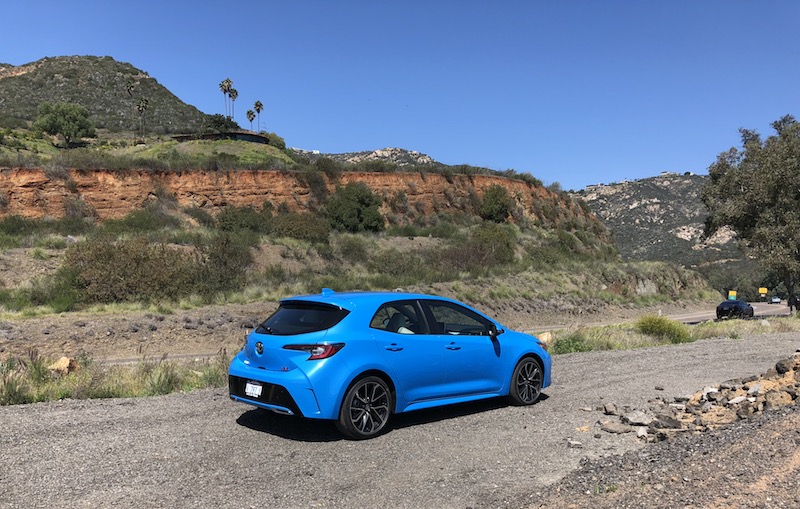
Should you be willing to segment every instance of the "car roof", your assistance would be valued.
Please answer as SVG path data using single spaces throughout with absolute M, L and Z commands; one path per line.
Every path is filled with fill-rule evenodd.
M 372 306 L 381 304 L 385 302 L 401 300 L 424 299 L 432 299 L 446 301 L 464 305 L 463 303 L 444 297 L 432 295 L 416 293 L 411 293 L 399 291 L 371 291 L 349 292 L 338 292 L 324 287 L 319 294 L 295 296 L 280 300 L 281 304 L 291 302 L 311 302 L 328 304 L 352 311 L 360 306 Z

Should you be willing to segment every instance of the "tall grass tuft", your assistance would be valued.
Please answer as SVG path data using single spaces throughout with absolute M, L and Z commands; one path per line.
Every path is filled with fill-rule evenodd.
M 594 347 L 591 341 L 586 337 L 582 331 L 576 331 L 565 336 L 556 338 L 549 348 L 549 351 L 554 354 L 561 354 L 592 351 Z
M 636 322 L 635 326 L 637 330 L 643 334 L 651 336 L 663 342 L 667 342 L 675 344 L 690 342 L 692 338 L 687 326 L 681 323 L 662 316 L 651 315 L 647 315 L 639 318 Z

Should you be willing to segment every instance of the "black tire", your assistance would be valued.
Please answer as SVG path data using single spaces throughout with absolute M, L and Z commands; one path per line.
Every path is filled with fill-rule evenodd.
M 540 364 L 537 360 L 531 357 L 525 357 L 517 364 L 512 375 L 509 396 L 513 404 L 520 405 L 532 405 L 538 400 L 541 394 L 544 373 Z
M 378 435 L 386 428 L 392 413 L 392 397 L 390 389 L 384 380 L 376 376 L 368 376 L 355 381 L 347 392 L 342 402 L 336 427 L 343 435 L 356 440 L 368 439 Z

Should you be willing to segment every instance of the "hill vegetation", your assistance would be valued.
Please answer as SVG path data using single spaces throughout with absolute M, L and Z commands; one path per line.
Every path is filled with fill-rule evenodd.
M 787 299 L 789 292 L 782 280 L 771 275 L 760 259 L 745 256 L 733 229 L 721 226 L 710 236 L 705 236 L 705 225 L 710 213 L 703 201 L 703 193 L 711 181 L 708 175 L 665 173 L 655 177 L 589 187 L 573 195 L 587 204 L 613 233 L 614 242 L 624 260 L 640 260 L 669 261 L 700 272 L 724 296 L 730 288 L 736 290 L 741 297 L 751 301 L 760 299 L 758 288 L 767 287 L 773 294 Z
M 40 103 L 76 103 L 87 109 L 96 127 L 114 133 L 134 133 L 139 126 L 140 116 L 137 106 L 141 99 L 147 99 L 148 131 L 158 134 L 200 132 L 209 122 L 208 116 L 192 106 L 185 104 L 151 76 L 127 63 L 119 62 L 110 57 L 71 56 L 46 58 L 21 66 L 0 65 L 0 95 L 3 99 L 0 115 L 0 127 L 11 128 L 26 128 L 36 117 Z
M 269 299 L 331 287 L 337 290 L 409 288 L 425 289 L 502 310 L 580 313 L 596 311 L 607 305 L 645 305 L 685 298 L 707 299 L 711 291 L 695 273 L 664 263 L 620 264 L 608 230 L 579 202 L 557 188 L 545 189 L 535 176 L 468 166 L 446 166 L 418 153 L 394 148 L 364 153 L 329 155 L 286 149 L 282 138 L 271 134 L 268 145 L 230 140 L 195 140 L 179 143 L 169 135 L 229 129 L 228 119 L 206 115 L 179 100 L 145 72 L 107 57 L 56 57 L 17 67 L 0 66 L 0 94 L 5 100 L 0 118 L 0 168 L 43 168 L 49 179 L 61 181 L 68 195 L 63 216 L 35 220 L 6 213 L 0 224 L 0 249 L 32 257 L 58 260 L 57 268 L 29 282 L 0 283 L 0 303 L 9 312 L 65 311 L 122 302 L 152 305 L 190 301 L 193 305 L 255 299 Z M 226 171 L 244 169 L 292 172 L 313 199 L 305 209 L 293 209 L 282 203 L 265 202 L 256 206 L 229 206 L 212 214 L 208 210 L 181 204 L 169 189 L 155 189 L 141 207 L 116 220 L 97 221 L 70 176 L 69 169 L 166 172 L 198 170 Z M 492 175 L 524 181 L 530 189 L 541 189 L 534 214 L 523 213 L 503 185 L 473 191 L 467 200 L 431 215 L 423 206 L 411 206 L 402 193 L 384 196 L 365 185 L 328 185 L 344 173 L 353 171 L 373 174 L 406 172 L 442 174 L 449 183 L 457 175 Z M 97 128 L 97 138 L 84 140 L 82 148 L 57 149 L 52 138 L 33 128 L 39 103 L 76 103 L 86 109 Z M 137 135 L 142 119 L 137 104 L 147 98 L 147 128 Z M 8 203 L 9 196 L 0 196 L 0 216 Z M 448 189 L 440 189 L 449 205 Z

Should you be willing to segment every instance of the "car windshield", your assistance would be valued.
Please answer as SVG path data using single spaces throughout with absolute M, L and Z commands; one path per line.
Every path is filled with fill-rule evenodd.
M 256 333 L 276 335 L 295 335 L 325 330 L 335 325 L 343 319 L 349 312 L 338 307 L 321 303 L 303 302 L 285 302 L 256 329 Z

